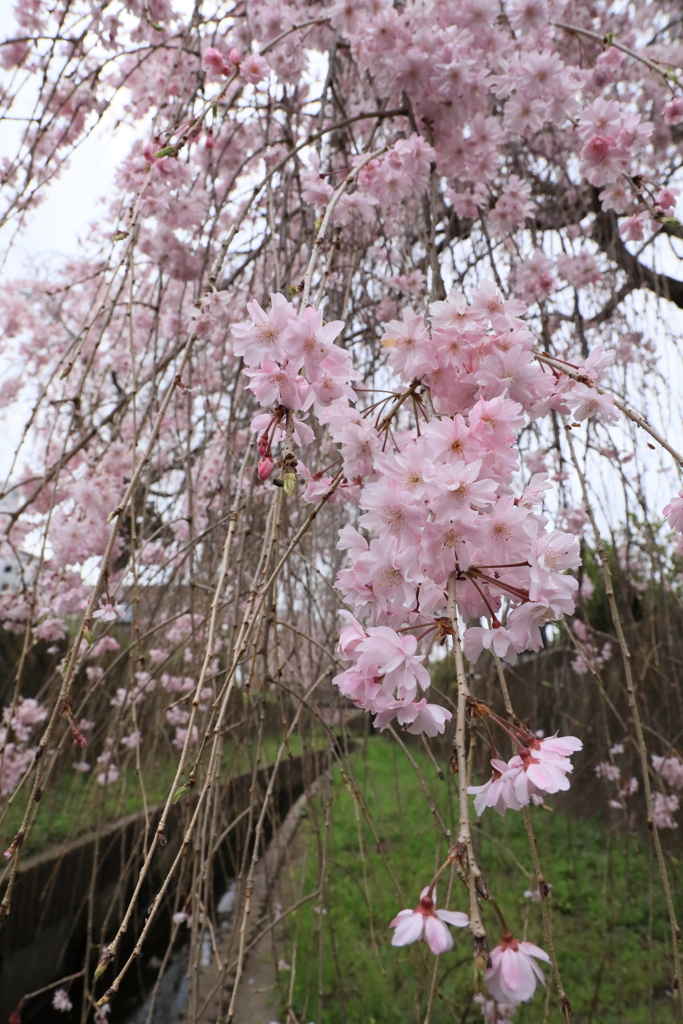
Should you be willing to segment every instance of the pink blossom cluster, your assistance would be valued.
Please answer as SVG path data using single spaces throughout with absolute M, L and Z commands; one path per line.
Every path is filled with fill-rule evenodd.
M 355 189 L 352 193 L 346 192 L 339 197 L 332 213 L 332 222 L 343 226 L 348 225 L 352 217 L 357 214 L 365 223 L 372 220 L 374 207 L 378 205 L 379 200 L 369 187 Z M 307 170 L 302 173 L 302 198 L 308 203 L 321 207 L 326 206 L 334 191 L 333 186 L 320 174 L 320 158 L 314 151 L 309 157 Z M 383 177 L 378 170 L 371 181 L 365 172 L 365 186 L 374 185 L 376 189 L 382 187 Z M 420 136 L 411 137 L 422 143 Z M 395 182 L 393 188 L 396 194 L 397 186 Z M 403 178 L 399 175 L 398 180 L 402 182 Z M 399 169 L 403 166 L 399 162 Z
M 646 144 L 654 129 L 652 122 L 642 122 L 637 114 L 628 112 L 616 101 L 597 98 L 583 110 L 579 119 L 579 135 L 583 144 L 581 149 L 579 170 L 592 185 L 601 186 L 612 184 L 628 169 L 635 153 Z M 600 194 L 604 204 L 612 198 L 609 187 Z
M 608 806 L 615 809 L 624 809 L 626 799 L 631 796 L 635 795 L 639 789 L 639 781 L 636 777 L 632 776 L 623 781 L 618 790 L 615 798 L 608 801 Z
M 679 757 L 674 755 L 667 757 L 652 755 L 652 765 L 655 772 L 659 774 L 669 787 L 676 790 L 683 790 L 683 760 Z
M 105 787 L 112 785 L 118 780 L 120 772 L 118 767 L 114 761 L 114 743 L 112 737 L 107 737 L 103 751 L 96 759 L 96 763 L 99 769 L 95 777 L 98 785 Z
M 540 740 L 528 733 L 525 737 L 526 746 L 519 745 L 519 753 L 513 756 L 507 763 L 496 758 L 492 759 L 493 774 L 490 780 L 481 786 L 470 786 L 467 792 L 475 796 L 474 805 L 477 813 L 480 817 L 486 807 L 492 807 L 503 817 L 507 809 L 518 810 L 532 803 L 542 804 L 546 795 L 569 789 L 567 775 L 574 770 L 568 756 L 582 749 L 583 743 L 575 737 L 552 737 Z
M 659 829 L 676 829 L 678 824 L 672 815 L 679 809 L 680 802 L 678 796 L 674 794 L 668 796 L 656 791 L 652 793 L 653 799 L 653 819 L 655 826 Z
M 551 524 L 544 496 L 570 480 L 559 441 L 551 472 L 542 449 L 522 464 L 516 447 L 522 433 L 543 445 L 559 417 L 597 437 L 601 456 L 623 465 L 607 430 L 618 418 L 611 395 L 599 393 L 612 357 L 597 344 L 601 331 L 624 366 L 644 367 L 649 340 L 612 328 L 621 311 L 616 273 L 646 285 L 621 252 L 675 215 L 683 101 L 673 77 L 658 71 L 680 64 L 675 3 L 661 0 L 653 35 L 651 4 L 629 8 L 551 0 L 289 1 L 256 0 L 191 21 L 173 0 L 125 0 L 121 11 L 80 0 L 62 4 L 17 3 L 18 38 L 2 48 L 1 64 L 19 81 L 34 75 L 38 98 L 17 159 L 2 158 L 3 182 L 21 220 L 121 86 L 130 123 L 155 126 L 120 165 L 104 226 L 92 229 L 98 256 L 71 260 L 56 281 L 6 289 L 0 299 L 3 343 L 16 364 L 0 391 L 2 406 L 40 394 L 29 436 L 33 449 L 16 487 L 27 513 L 3 523 L 2 557 L 44 541 L 44 556 L 20 566 L 21 594 L 0 597 L 1 623 L 62 655 L 71 622 L 90 602 L 86 578 L 106 550 L 113 516 L 147 445 L 162 393 L 174 392 L 105 574 L 108 586 L 77 654 L 90 687 L 98 694 L 106 672 L 95 661 L 120 646 L 109 632 L 120 617 L 132 563 L 140 580 L 198 608 L 216 578 L 212 546 L 234 491 L 234 467 L 254 430 L 259 453 L 258 480 L 285 483 L 288 498 L 298 477 L 307 503 L 327 498 L 345 505 L 339 548 L 348 558 L 335 583 L 346 604 L 338 648 L 347 667 L 334 678 L 340 694 L 373 715 L 376 726 L 432 736 L 444 733 L 452 711 L 430 700 L 429 652 L 463 627 L 464 652 L 472 664 L 486 651 L 509 662 L 541 648 L 550 623 L 573 612 L 585 509 L 569 508 Z M 106 740 L 93 775 L 100 786 L 110 786 L 147 737 L 136 716 L 162 689 L 172 705 L 161 712 L 176 750 L 200 739 L 187 699 L 198 683 L 192 659 L 207 636 L 199 612 L 174 615 L 154 635 L 144 669 L 107 696 L 118 733 Z M 477 811 L 519 809 L 567 788 L 579 739 L 515 733 L 517 753 L 505 762 L 493 752 L 493 778 L 472 790 Z M 545 953 L 506 934 L 492 955 L 483 1017 L 501 1021 L 533 994 Z M 47 710 L 21 700 L 3 719 L 1 791 L 12 790 L 31 761 L 36 731 Z M 436 954 L 448 948 L 464 915 L 435 909 L 430 887 L 415 910 L 403 910 L 393 922 L 395 944 L 424 939 Z M 251 537 L 269 493 L 252 478 L 243 521 L 244 568 L 226 581 L 225 604 L 241 613 Z M 340 186 L 319 265 L 322 275 L 304 278 L 317 221 Z M 611 649 L 576 619 L 573 630 L 584 646 L 575 671 L 607 661 Z M 248 303 L 249 323 L 232 323 L 247 300 L 284 288 L 301 294 L 303 280 L 317 304 L 299 307 L 281 294 Z M 639 785 L 606 760 L 596 770 L 625 800 Z M 679 792 L 682 762 L 669 756 L 652 762 L 664 786 Z M 672 829 L 679 797 L 655 793 L 655 820 Z M 683 534 L 683 492 L 663 510 L 672 528 Z M 283 502 L 282 535 L 299 527 L 300 504 Z M 226 669 L 219 639 L 207 656 L 212 681 Z M 649 55 L 647 66 L 608 41 L 616 35 Z M 329 71 L 321 94 L 310 55 L 324 53 Z M 446 280 L 460 278 L 469 295 L 441 293 L 438 263 Z M 59 40 L 79 40 L 45 57 L 57 17 Z M 214 692 L 208 685 L 200 691 L 197 712 L 207 712 Z
M 451 719 L 451 712 L 437 704 L 427 703 L 425 698 L 418 698 L 418 694 L 428 688 L 430 683 L 429 673 L 423 664 L 424 655 L 416 655 L 417 641 L 413 635 L 402 635 L 387 626 L 369 627 L 367 633 L 349 612 L 341 612 L 350 622 L 340 633 L 340 650 L 343 657 L 355 659 L 355 666 L 336 676 L 334 681 L 342 694 L 352 700 L 357 706 L 375 714 L 375 727 L 384 730 L 394 719 L 409 732 L 416 734 L 423 733 L 432 737 L 443 732 L 447 721 Z
M 648 81 L 644 96 L 637 65 L 613 47 L 598 45 L 591 65 L 578 60 L 573 43 L 546 3 L 509 3 L 505 25 L 499 21 L 493 0 L 446 6 L 431 1 L 420 5 L 338 3 L 325 8 L 318 5 L 255 3 L 246 27 L 239 18 L 215 29 L 207 24 L 198 48 L 191 53 L 177 52 L 174 34 L 157 46 L 165 31 L 131 15 L 135 38 L 155 41 L 140 62 L 127 51 L 113 75 L 91 76 L 77 90 L 46 90 L 52 125 L 39 146 L 55 143 L 48 159 L 58 159 L 85 129 L 89 115 L 103 107 L 102 90 L 124 81 L 131 92 L 130 112 L 138 120 L 151 111 L 161 88 L 178 98 L 196 85 L 228 107 L 233 72 L 235 92 L 270 75 L 308 95 L 301 80 L 310 50 L 327 52 L 338 32 L 366 90 L 352 93 L 352 114 L 388 101 L 402 110 L 376 138 L 387 150 L 362 169 L 354 189 L 341 196 L 332 216 L 338 227 L 354 226 L 368 252 L 379 253 L 374 224 L 399 237 L 402 216 L 419 208 L 419 194 L 438 184 L 455 217 L 485 223 L 494 242 L 543 221 L 543 197 L 509 156 L 509 147 L 530 145 L 567 178 L 572 203 L 583 195 L 578 165 L 584 166 L 586 180 L 602 190 L 602 207 L 625 213 L 640 204 L 624 224 L 624 236 L 636 238 L 649 218 L 673 215 L 677 189 L 657 180 L 651 150 L 666 153 L 682 104 L 664 82 Z M 161 337 L 169 341 L 189 318 L 207 356 L 191 393 L 198 400 L 221 395 L 220 370 L 234 354 L 227 338 L 233 311 L 247 294 L 214 287 L 203 297 L 197 283 L 210 251 L 199 225 L 213 208 L 212 165 L 221 180 L 241 183 L 255 171 L 262 154 L 258 118 L 227 118 L 221 126 L 208 112 L 204 124 L 183 124 L 169 146 L 163 132 L 141 145 L 122 163 L 116 178 L 121 194 L 141 196 L 140 250 L 177 290 L 160 318 Z M 78 454 L 63 468 L 49 524 L 50 578 L 33 633 L 55 645 L 66 637 L 65 620 L 78 606 L 87 591 L 76 568 L 105 550 L 108 517 L 128 479 L 130 423 L 122 423 L 121 435 L 91 458 Z M 432 322 L 428 383 L 438 412 L 461 413 L 471 394 L 488 399 L 504 381 L 509 397 L 535 418 L 555 409 L 580 422 L 593 415 L 609 423 L 616 417 L 611 400 L 586 384 L 555 376 L 527 361 L 529 343 L 523 327 L 507 343 L 471 337 L 460 358 L 443 340 L 443 327 Z M 515 287 L 528 303 L 546 302 L 566 280 L 575 289 L 598 286 L 605 270 L 590 241 L 591 225 L 584 219 L 561 227 L 571 245 L 558 255 L 525 242 L 511 262 Z M 5 382 L 9 397 L 66 351 L 31 303 L 14 291 L 3 298 L 3 321 L 11 338 L 31 337 L 18 345 L 29 371 Z M 302 201 L 323 209 L 359 157 L 342 158 L 324 142 L 319 150 L 303 146 L 305 166 L 292 162 Z M 305 415 L 308 390 L 297 383 L 292 360 L 267 364 L 249 363 L 255 394 L 281 394 Z M 107 340 L 93 356 L 96 368 L 123 381 L 131 370 L 130 349 Z M 126 34 L 119 18 L 87 16 L 86 27 L 108 54 Z M 216 449 L 202 458 L 197 474 L 207 509 L 216 508 Z M 156 360 L 144 352 L 144 333 L 150 326 L 149 303 L 144 302 L 136 328 L 140 379 Z M 427 276 L 413 267 L 386 267 L 387 281 L 412 282 L 412 294 L 423 294 Z M 29 612 L 28 603 L 0 600 L 0 612 L 8 628 L 20 630 Z M 7 67 L 25 59 L 36 73 L 41 64 L 20 39 L 2 51 Z M 182 497 L 171 529 L 179 542 L 187 541 L 189 512 Z M 66 271 L 60 316 L 69 322 L 79 312 Z M 334 373 L 314 384 L 327 398 L 353 379 Z M 164 558 L 163 545 L 152 542 L 140 554 L 140 565 Z M 326 474 L 310 473 L 310 496 L 323 494 Z M 235 208 L 229 203 L 217 221 L 218 232 L 230 224 Z M 320 13 L 320 22 L 301 33 L 295 25 Z M 199 530 L 206 525 L 203 499 L 194 513 Z M 394 323 L 394 301 L 383 300 L 388 322 Z M 183 144 L 183 157 L 156 154 Z M 301 113 L 302 140 L 314 122 Z M 645 212 L 634 181 L 644 179 Z M 279 422 L 263 444 L 281 438 Z M 347 498 L 354 485 L 348 476 L 340 494 Z M 116 394 L 94 389 L 105 404 Z M 265 452 L 261 473 L 268 474 L 270 456 Z M 79 301 L 89 308 L 90 298 L 84 289 Z M 277 141 L 268 158 L 281 158 Z M 639 104 L 656 127 L 636 112 Z M 173 19 L 169 2 L 162 19 Z M 16 523 L 12 540 L 23 540 Z
M 321 312 L 308 307 L 300 315 L 282 295 L 273 295 L 268 314 L 254 301 L 248 306 L 252 321 L 232 327 L 235 354 L 244 358 L 250 389 L 271 412 L 255 417 L 252 427 L 259 431 L 259 477 L 266 480 L 275 466 L 272 445 L 284 438 L 288 421 L 294 443 L 305 446 L 315 435 L 303 416 L 311 408 L 340 454 L 345 478 L 337 498 L 356 499 L 365 536 L 349 524 L 340 533 L 339 547 L 348 552 L 352 565 L 339 573 L 337 585 L 354 614 L 343 632 L 341 654 L 355 664 L 334 679 L 341 692 L 377 716 L 376 725 L 383 729 L 394 719 L 411 731 L 437 735 L 452 715 L 422 697 L 430 682 L 412 630 L 434 635 L 446 613 L 448 579 L 456 575 L 456 606 L 464 619 L 488 619 L 487 626 L 471 626 L 464 634 L 465 653 L 474 662 L 485 648 L 512 662 L 524 650 L 539 650 L 545 623 L 573 610 L 577 581 L 568 571 L 579 565 L 578 544 L 574 536 L 547 528 L 548 520 L 538 511 L 550 482 L 537 473 L 516 498 L 514 477 L 520 467 L 513 442 L 527 418 L 544 415 L 550 407 L 579 418 L 598 414 L 613 418 L 613 409 L 589 386 L 542 367 L 534 359 L 532 334 L 520 318 L 525 304 L 503 298 L 491 282 L 484 282 L 468 302 L 456 292 L 430 306 L 430 324 L 410 309 L 385 325 L 382 343 L 389 353 L 388 366 L 416 397 L 417 427 L 382 421 L 392 398 L 360 411 L 351 382 L 357 378 L 346 351 L 333 343 L 344 327 L 340 321 L 324 324 Z M 598 348 L 580 368 L 585 380 L 597 380 L 610 361 Z M 312 476 L 301 466 L 308 483 L 306 500 L 317 500 L 333 482 L 330 475 Z M 431 414 L 417 386 L 429 390 Z M 391 444 L 387 444 L 386 428 L 391 425 Z
M 351 365 L 349 353 L 333 342 L 345 326 L 340 320 L 324 324 L 322 311 L 308 307 L 299 315 L 292 304 L 281 295 L 273 295 L 270 310 L 267 314 L 255 300 L 247 304 L 252 318 L 250 323 L 233 325 L 234 354 L 242 357 L 246 365 L 245 373 L 250 379 L 248 386 L 262 406 L 276 406 L 273 415 L 256 416 L 251 427 L 259 431 L 260 477 L 266 480 L 274 466 L 271 445 L 285 436 L 283 413 L 291 418 L 293 437 L 298 445 L 305 445 L 315 437 L 311 428 L 304 420 L 305 416 L 293 416 L 295 412 L 303 413 L 312 406 L 318 418 L 325 423 L 328 417 L 327 411 L 342 408 L 346 412 L 356 397 L 350 383 L 359 376 Z
M 19 698 L 14 708 L 7 706 L 3 709 L 0 730 L 0 761 L 1 765 L 0 784 L 0 795 L 6 795 L 14 792 L 19 782 L 32 763 L 37 749 L 30 745 L 35 735 L 36 728 L 46 720 L 49 710 L 34 698 Z
M 625 810 L 627 806 L 626 802 L 628 798 L 636 794 L 640 787 L 639 780 L 633 776 L 622 779 L 622 771 L 618 764 L 612 760 L 599 762 L 594 769 L 597 777 L 618 786 L 614 796 L 608 800 L 608 806 L 618 810 Z M 609 752 L 612 758 L 624 753 L 624 746 L 621 742 L 612 746 Z
M 171 676 L 167 673 L 163 673 L 161 677 L 161 685 L 166 692 L 173 695 L 184 694 L 188 695 L 187 701 L 183 701 L 176 698 L 172 705 L 165 713 L 166 720 L 174 729 L 174 737 L 171 744 L 177 749 L 182 750 L 188 733 L 188 726 L 190 718 L 190 707 L 189 695 L 195 688 L 195 681 L 191 676 L 179 677 Z M 212 687 L 204 687 L 201 691 L 198 705 L 198 709 L 201 713 L 206 710 L 213 695 Z M 192 726 L 191 740 L 192 744 L 198 743 L 199 735 L 198 728 L 196 724 Z M 217 662 L 212 666 L 217 669 Z
M 107 90 L 123 81 L 132 89 L 132 110 L 139 119 L 151 108 L 162 84 L 173 97 L 208 79 L 223 80 L 237 70 L 243 82 L 261 82 L 271 68 L 282 84 L 296 86 L 306 95 L 307 50 L 329 50 L 338 34 L 356 63 L 355 78 L 364 81 L 367 99 L 398 104 L 406 96 L 415 122 L 429 123 L 439 169 L 456 180 L 461 192 L 472 183 L 493 184 L 506 160 L 505 148 L 538 139 L 546 160 L 559 157 L 546 138 L 550 131 L 563 140 L 558 152 L 574 151 L 581 172 L 593 184 L 617 183 L 620 176 L 629 191 L 640 160 L 647 163 L 651 126 L 640 121 L 632 108 L 651 109 L 665 127 L 680 124 L 683 101 L 655 76 L 640 82 L 639 67 L 614 46 L 598 46 L 588 61 L 558 20 L 559 5 L 515 0 L 507 5 L 505 23 L 498 22 L 494 0 L 444 6 L 436 0 L 396 7 L 387 0 L 366 5 L 348 0 L 328 6 L 299 2 L 277 4 L 263 0 L 253 4 L 248 22 L 208 19 L 192 55 L 183 51 L 169 26 L 183 16 L 169 3 L 156 1 L 161 23 L 141 14 L 140 4 L 127 4 L 127 18 L 85 10 L 81 32 L 112 60 L 111 50 L 120 53 L 118 68 L 93 76 L 91 71 L 70 91 L 62 82 L 47 91 L 46 104 L 53 120 L 47 133 L 31 129 L 26 143 L 36 145 L 46 164 L 44 177 L 85 132 L 89 114 L 102 108 Z M 22 65 L 37 75 L 43 66 L 21 30 L 3 49 L 2 64 L 9 69 Z M 614 26 L 612 11 L 589 11 L 597 38 Z M 47 33 L 48 13 L 33 16 L 34 2 L 28 20 L 18 6 L 17 21 L 38 25 Z M 132 55 L 127 33 L 150 44 L 144 60 Z M 646 33 L 648 15 L 643 12 L 629 25 L 630 39 Z M 656 60 L 675 60 L 664 43 L 648 47 Z M 583 8 L 566 16 L 582 24 Z M 254 38 L 269 58 L 251 51 Z M 304 33 L 294 31 L 298 23 L 308 27 Z M 310 19 L 318 17 L 319 25 L 310 29 Z M 655 139 L 663 148 L 668 137 Z
M 494 1004 L 482 998 L 481 1004 L 484 1020 L 506 1024 L 518 1004 L 532 999 L 538 981 L 545 985 L 544 975 L 536 961 L 550 962 L 548 954 L 533 943 L 518 940 L 505 930 L 499 944 L 491 950 L 489 964 L 485 973 L 485 982 Z M 436 908 L 436 893 L 433 885 L 423 888 L 418 906 L 414 909 L 404 909 L 389 923 L 394 930 L 392 945 L 400 947 L 423 939 L 434 954 L 438 955 L 452 948 L 453 937 L 447 926 L 466 927 L 469 922 L 468 914 Z
M 477 1004 L 481 1012 L 484 1024 L 512 1024 L 512 1018 L 517 1007 L 516 1003 L 501 1003 L 478 992 L 474 997 L 473 1002 Z
M 52 1005 L 55 1010 L 62 1012 L 69 1012 L 74 1007 L 66 989 L 62 987 L 55 989 L 52 1000 Z
M 595 773 L 597 777 L 609 781 L 619 781 L 622 772 L 618 766 L 609 762 L 599 762 L 595 768 Z
M 246 83 L 257 84 L 266 78 L 270 70 L 268 63 L 262 55 L 255 53 L 242 56 L 236 48 L 231 48 L 226 57 L 217 47 L 209 47 L 202 53 L 202 67 L 211 77 L 218 78 L 230 75 L 236 68 Z
M 579 174 L 596 187 L 606 186 L 600 195 L 605 208 L 624 212 L 634 191 L 630 179 L 638 159 L 643 159 L 654 130 L 614 88 L 615 82 L 633 74 L 621 51 L 609 46 L 597 55 L 592 71 L 576 61 L 576 51 L 566 47 L 561 26 L 553 26 L 554 8 L 546 3 L 513 3 L 508 5 L 505 37 L 497 27 L 494 0 L 481 0 L 445 8 L 435 3 L 397 10 L 383 2 L 360 18 L 358 4 L 338 3 L 332 7 L 331 24 L 351 41 L 361 71 L 370 71 L 381 95 L 392 102 L 407 94 L 417 115 L 430 121 L 437 165 L 458 182 L 477 183 L 466 188 L 451 188 L 451 198 L 459 216 L 476 219 L 479 210 L 489 208 L 485 187 L 499 175 L 502 149 L 505 144 L 540 137 L 548 125 L 564 133 L 565 143 L 577 153 Z M 507 233 L 525 220 L 524 199 L 516 210 L 506 208 L 505 185 L 491 217 L 495 233 Z M 681 99 L 667 99 L 666 91 L 661 89 L 660 114 L 669 126 L 680 122 Z M 481 103 L 485 94 L 493 102 Z M 425 17 L 431 28 L 424 32 Z
M 612 656 L 612 642 L 606 641 L 599 649 L 594 641 L 594 633 L 590 626 L 579 619 L 574 618 L 571 623 L 572 631 L 582 644 L 582 650 L 571 662 L 572 669 L 579 675 L 587 674 L 591 667 L 595 669 L 609 661 Z
M 670 829 L 677 828 L 678 824 L 673 816 L 680 806 L 680 797 L 675 793 L 669 795 L 656 791 L 653 794 L 653 817 L 656 827 L 660 829 L 665 828 Z M 683 790 L 683 762 L 678 756 L 674 755 L 667 757 L 652 755 L 652 761 L 653 769 L 670 788 L 679 791 Z

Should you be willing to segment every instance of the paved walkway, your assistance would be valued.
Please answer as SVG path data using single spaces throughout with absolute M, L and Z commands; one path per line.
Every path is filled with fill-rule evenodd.
M 308 796 L 304 793 L 291 808 L 255 872 L 252 906 L 247 932 L 247 947 L 272 923 L 275 909 L 286 909 L 302 898 L 300 875 L 309 841 L 308 828 L 298 829 L 305 814 Z M 284 952 L 284 925 L 274 924 L 249 951 L 245 959 L 244 971 L 237 995 L 233 1024 L 274 1024 L 280 1021 L 280 1008 L 289 988 L 291 972 L 278 969 L 278 959 Z M 199 973 L 197 1006 L 201 1011 L 201 1024 L 225 1024 L 235 973 L 234 967 L 238 939 L 229 928 L 224 935 L 219 935 L 217 943 L 220 961 L 233 966 L 226 977 L 219 972 L 216 957 Z M 282 1020 L 280 1024 L 296 1024 L 291 1014 L 288 1021 Z M 239 925 L 242 915 L 239 907 L 235 919 Z

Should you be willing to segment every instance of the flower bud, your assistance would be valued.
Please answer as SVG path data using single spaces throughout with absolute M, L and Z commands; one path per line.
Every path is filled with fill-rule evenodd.
M 87 739 L 76 723 L 72 721 L 71 724 L 73 743 L 83 749 L 85 749 L 88 745 Z
M 274 461 L 269 456 L 263 456 L 259 462 L 257 471 L 260 480 L 264 481 L 268 479 L 272 472 L 274 467 Z
M 112 954 L 110 952 L 108 947 L 105 947 L 99 960 L 95 971 L 93 981 L 97 981 L 101 975 L 105 972 L 112 958 Z
M 24 997 L 22 997 L 13 1012 L 9 1015 L 8 1020 L 8 1024 L 22 1024 L 22 1011 L 24 1003 Z

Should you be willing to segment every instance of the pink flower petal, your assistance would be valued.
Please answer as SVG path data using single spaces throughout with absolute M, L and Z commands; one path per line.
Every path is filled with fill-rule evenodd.
M 429 915 L 425 920 L 424 931 L 425 929 L 425 937 L 431 951 L 437 955 L 449 949 L 453 946 L 453 938 L 451 934 L 444 923 L 435 916 Z
M 467 927 L 469 924 L 469 919 L 468 915 L 462 912 L 443 910 L 442 909 L 436 911 L 437 916 L 443 921 L 455 927 Z
M 422 937 L 424 922 L 424 918 L 420 913 L 412 912 L 397 924 L 392 940 L 392 946 L 401 946 L 409 944 L 418 940 Z

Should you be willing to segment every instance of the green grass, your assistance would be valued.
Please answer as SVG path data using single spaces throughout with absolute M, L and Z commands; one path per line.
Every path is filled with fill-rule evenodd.
M 361 825 L 365 872 L 360 855 L 354 798 L 335 769 L 327 844 L 324 916 L 312 909 L 320 901 L 313 899 L 288 926 L 288 961 L 297 945 L 293 1008 L 299 1021 L 326 1024 L 380 1024 L 424 1020 L 434 958 L 423 943 L 397 950 L 390 945 L 389 921 L 402 907 L 415 906 L 436 865 L 446 856 L 447 844 L 435 823 L 417 777 L 401 750 L 379 736 L 352 757 L 352 768 L 387 861 L 401 891 L 399 896 L 367 823 Z M 573 1007 L 575 1024 L 658 1024 L 680 1019 L 670 993 L 672 973 L 671 940 L 654 862 L 645 839 L 610 834 L 604 817 L 571 819 L 556 801 L 553 813 L 535 808 L 532 812 L 543 870 L 552 887 L 551 909 L 555 945 L 564 984 Z M 545 947 L 540 906 L 524 898 L 524 890 L 531 887 L 531 858 L 522 815 L 509 812 L 504 820 L 489 810 L 477 828 L 475 840 L 486 879 L 513 932 Z M 455 947 L 439 959 L 431 1023 L 482 1021 L 478 1005 L 472 1004 L 473 978 L 470 934 L 454 929 Z M 412 750 L 446 825 L 455 828 L 457 803 L 454 778 L 438 781 L 433 766 L 419 750 Z M 547 987 L 516 1012 L 515 1024 L 562 1020 L 549 970 Z M 324 831 L 325 806 L 319 801 L 310 808 L 309 834 L 312 841 L 305 892 L 319 886 L 323 849 L 314 835 Z M 467 894 L 460 880 L 453 878 L 449 908 L 468 910 Z M 492 907 L 484 905 L 484 917 L 492 945 L 498 941 L 499 929 Z M 319 956 L 322 941 L 322 1021 L 318 1016 Z M 443 906 L 448 885 L 445 878 L 439 888 L 439 905 Z
M 94 829 L 98 823 L 106 824 L 143 809 L 144 803 L 139 779 L 135 771 L 133 755 L 127 754 L 127 767 L 123 768 L 116 783 L 103 788 L 95 781 L 99 770 L 96 765 L 85 775 L 75 771 L 67 764 L 55 784 L 48 783 L 36 822 L 24 847 L 24 856 L 41 852 L 52 846 L 58 846 Z M 147 806 L 166 800 L 175 775 L 178 759 L 164 758 L 142 766 Z M 256 741 L 226 749 L 223 761 L 223 780 L 252 770 L 256 751 Z M 0 829 L 0 849 L 6 849 L 19 828 L 24 814 L 31 779 L 9 809 Z M 281 741 L 278 736 L 265 736 L 260 764 L 265 765 L 275 760 Z M 295 757 L 302 752 L 301 736 L 294 734 L 290 742 L 290 750 Z M 323 746 L 325 738 L 322 733 L 307 741 L 306 750 Z

